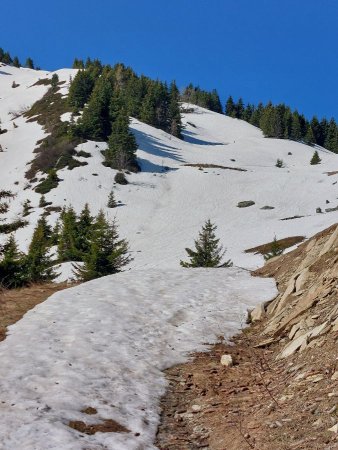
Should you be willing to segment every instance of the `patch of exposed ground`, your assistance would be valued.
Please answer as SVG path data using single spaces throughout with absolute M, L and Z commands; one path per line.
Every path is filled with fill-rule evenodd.
M 56 292 L 70 287 L 70 285 L 66 283 L 54 284 L 56 283 L 47 283 L 49 284 L 34 285 L 19 289 L 6 290 L 2 289 L 0 292 L 0 341 L 5 339 L 7 327 L 21 319 L 26 312 L 45 300 Z
M 247 172 L 247 170 L 245 169 L 235 167 L 221 166 L 223 165 L 207 164 L 203 163 L 193 164 L 187 163 L 183 166 L 195 167 L 199 169 L 205 169 L 209 168 L 220 169 L 232 170 L 244 172 Z
M 305 240 L 305 236 L 291 236 L 293 237 L 284 238 L 276 241 L 280 249 L 284 250 L 297 244 L 300 243 Z M 272 250 L 272 246 L 274 243 L 273 241 L 268 243 L 261 245 L 245 250 L 245 253 L 255 253 L 255 254 L 259 253 L 263 255 L 271 251 Z
M 116 433 L 129 432 L 129 430 L 115 421 L 111 419 L 105 419 L 101 422 L 96 424 L 87 424 L 82 421 L 70 421 L 68 425 L 69 427 L 74 429 L 80 432 L 80 433 L 84 433 L 88 435 L 93 435 L 98 432 L 105 433 L 115 432 Z
M 210 353 L 197 353 L 189 363 L 170 368 L 166 373 L 169 384 L 167 393 L 162 400 L 163 413 L 156 444 L 160 450 L 193 450 L 203 448 L 211 450 L 332 450 L 338 448 L 338 230 L 336 224 L 303 244 L 292 252 L 273 259 L 254 274 L 258 276 L 275 276 L 280 293 L 272 302 L 256 309 L 256 322 L 233 339 L 231 343 L 219 343 L 211 347 Z M 220 363 L 223 354 L 230 354 L 234 362 L 233 367 L 225 367 Z
M 278 342 L 264 348 L 254 347 L 261 342 L 260 331 L 263 324 L 259 324 L 246 331 L 234 339 L 235 345 L 221 344 L 214 345 L 209 354 L 197 354 L 190 363 L 170 368 L 166 373 L 169 383 L 167 395 L 162 399 L 163 414 L 156 445 L 162 450 L 192 450 L 203 448 L 214 450 L 242 450 L 246 449 L 269 450 L 287 450 L 338 449 L 338 435 L 327 430 L 337 423 L 338 389 L 338 381 L 330 380 L 337 367 L 338 348 L 337 343 L 338 335 L 332 335 L 324 347 L 312 349 L 287 361 L 274 358 L 281 348 Z M 235 362 L 234 367 L 226 368 L 220 364 L 221 354 L 231 354 Z

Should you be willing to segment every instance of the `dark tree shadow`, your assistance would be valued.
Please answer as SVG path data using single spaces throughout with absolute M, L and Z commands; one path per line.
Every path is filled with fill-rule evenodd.
M 206 141 L 199 139 L 193 136 L 197 134 L 190 131 L 184 130 L 183 130 L 182 134 L 184 135 L 184 141 L 193 144 L 198 145 L 202 145 L 217 146 L 226 145 L 225 143 L 221 142 L 214 142 Z
M 177 148 L 175 147 L 164 144 L 161 140 L 155 137 L 141 131 L 133 129 L 133 133 L 135 136 L 138 146 L 141 150 L 145 152 L 159 157 L 172 159 L 176 161 L 185 162 L 181 156 Z
M 138 157 L 137 156 L 137 161 L 141 168 L 141 172 L 154 173 L 165 173 L 178 170 L 178 168 L 171 168 L 167 166 L 163 165 L 155 164 L 151 162 L 148 160 Z

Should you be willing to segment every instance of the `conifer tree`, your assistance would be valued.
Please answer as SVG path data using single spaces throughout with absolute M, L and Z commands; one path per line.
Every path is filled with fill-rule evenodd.
M 24 267 L 24 261 L 25 255 L 19 251 L 15 240 L 14 235 L 10 235 L 7 241 L 4 245 L 0 250 L 0 285 L 6 288 L 13 288 L 23 286 L 27 281 L 25 274 Z
M 88 101 L 93 90 L 94 85 L 94 81 L 89 71 L 85 70 L 80 70 L 73 79 L 69 89 L 68 101 L 69 105 L 77 109 L 83 108 Z
M 13 66 L 18 68 L 21 67 L 20 61 L 19 60 L 17 56 L 16 55 L 13 59 Z
M 51 81 L 51 85 L 53 90 L 55 91 L 57 89 L 59 81 L 59 78 L 57 74 L 55 72 L 52 76 Z
M 90 248 L 94 218 L 91 216 L 88 203 L 86 203 L 76 223 L 77 233 L 75 244 L 76 249 L 79 253 L 81 259 L 89 252 Z
M 57 277 L 57 275 L 54 270 L 51 256 L 49 255 L 50 247 L 49 237 L 50 227 L 46 224 L 46 220 L 43 216 L 38 222 L 33 234 L 33 236 L 29 248 L 27 256 L 25 259 L 25 267 L 24 271 L 29 282 L 42 282 L 51 281 Z
M 277 240 L 276 236 L 274 236 L 274 239 L 271 245 L 270 251 L 264 254 L 264 258 L 266 261 L 272 258 L 281 255 L 283 252 L 283 248 L 282 250 Z
M 114 221 L 110 223 L 101 210 L 96 219 L 92 237 L 90 251 L 84 258 L 84 262 L 83 266 L 78 265 L 74 265 L 74 272 L 79 279 L 86 281 L 119 272 L 126 265 L 131 261 L 127 241 L 119 238 L 118 229 L 117 225 Z
M 179 91 L 176 85 L 175 81 L 173 81 L 170 86 L 170 90 L 169 97 L 170 95 L 169 108 L 169 133 L 179 138 L 182 138 L 181 129 L 182 131 L 182 126 L 180 110 L 179 103 Z
M 315 141 L 315 138 L 312 129 L 311 125 L 309 124 L 307 128 L 307 131 L 304 139 L 305 143 L 309 145 L 313 145 Z
M 318 151 L 316 150 L 313 155 L 310 162 L 311 165 L 315 165 L 320 164 L 321 160 L 319 156 Z
M 108 77 L 102 75 L 97 81 L 89 100 L 88 104 L 84 110 L 83 115 L 79 124 L 78 129 L 80 133 L 84 138 L 101 141 L 105 141 L 111 133 L 110 106 L 110 102 L 113 92 L 111 83 Z
M 30 69 L 34 69 L 34 64 L 32 58 L 28 57 L 26 60 L 25 67 Z
M 211 223 L 210 219 L 208 219 L 202 229 L 197 240 L 195 240 L 195 251 L 188 248 L 185 249 L 191 261 L 189 262 L 180 261 L 181 266 L 188 268 L 193 267 L 229 267 L 233 265 L 230 259 L 222 264 L 222 259 L 225 253 L 222 246 L 218 244 L 220 240 L 216 238 L 215 231 L 218 227 Z
M 114 190 L 112 189 L 109 195 L 107 205 L 108 208 L 113 208 L 117 207 L 117 203 L 115 199 L 115 197 Z
M 137 144 L 134 135 L 129 130 L 129 118 L 124 110 L 121 110 L 113 123 L 111 135 L 109 136 L 108 147 L 104 154 L 105 158 L 105 165 L 118 170 L 127 169 L 137 171 L 138 169 L 136 157 Z
M 61 224 L 59 233 L 58 252 L 59 260 L 63 262 L 66 261 L 77 261 L 81 260 L 79 253 L 76 247 L 77 237 L 77 219 L 76 214 L 73 208 L 69 206 L 69 208 L 63 210 L 61 214 Z

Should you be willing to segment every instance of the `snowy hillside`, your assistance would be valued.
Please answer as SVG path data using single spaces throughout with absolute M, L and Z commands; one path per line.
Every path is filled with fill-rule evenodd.
M 337 221 L 337 212 L 317 214 L 316 208 L 336 207 L 338 203 L 337 175 L 328 176 L 327 172 L 338 170 L 338 156 L 318 147 L 322 163 L 314 167 L 309 164 L 313 151 L 313 147 L 290 141 L 264 138 L 260 130 L 245 122 L 190 105 L 194 111 L 184 114 L 184 141 L 133 119 L 130 127 L 135 134 L 139 148 L 137 155 L 143 172 L 127 176 L 131 184 L 124 186 L 116 185 L 116 196 L 122 206 L 106 212 L 112 217 L 116 216 L 121 227 L 121 233 L 129 240 L 134 258 L 133 267 L 178 267 L 179 260 L 185 256 L 184 247 L 191 246 L 202 224 L 209 218 L 218 225 L 218 234 L 236 265 L 252 268 L 262 264 L 261 256 L 242 253 L 246 249 L 271 241 L 275 235 L 279 238 L 298 235 L 309 237 Z M 7 216 L 11 220 L 21 213 L 23 201 L 30 199 L 34 208 L 29 217 L 30 224 L 16 233 L 22 249 L 26 248 L 34 225 L 42 210 L 38 208 L 40 195 L 34 192 L 35 185 L 29 186 L 24 176 L 34 155 L 37 140 L 43 137 L 44 133 L 36 122 L 27 123 L 23 117 L 15 119 L 16 129 L 9 111 L 18 111 L 30 106 L 46 92 L 47 86 L 33 86 L 39 78 L 51 78 L 51 73 L 2 66 L 0 82 L 0 120 L 8 132 L 0 136 L 0 143 L 5 151 L 0 154 L 1 173 L 0 188 L 10 189 L 17 195 Z M 45 196 L 47 200 L 53 202 L 53 206 L 73 205 L 78 212 L 87 201 L 94 212 L 106 206 L 108 195 L 113 186 L 115 171 L 102 165 L 101 151 L 106 146 L 102 143 L 88 142 L 77 149 L 91 153 L 91 158 L 77 158 L 89 164 L 72 170 L 64 169 L 58 172 L 62 182 Z M 58 75 L 63 84 L 61 93 L 66 94 L 72 70 L 59 70 Z M 210 164 L 243 169 L 243 171 L 213 168 L 199 170 L 186 164 Z M 237 208 L 238 201 L 253 200 L 256 204 L 248 208 Z M 278 158 L 284 160 L 285 168 L 274 167 Z M 11 88 L 13 80 L 21 86 Z M 55 222 L 57 213 L 49 218 Z M 275 208 L 263 210 L 264 205 Z M 61 120 L 69 120 L 67 113 Z M 283 220 L 295 216 L 300 218 Z
M 76 148 L 91 154 L 89 158 L 77 157 L 88 165 L 57 171 L 61 183 L 44 196 L 54 207 L 73 206 L 78 213 L 87 202 L 93 214 L 103 208 L 110 218 L 116 217 L 120 227 L 120 235 L 129 241 L 134 260 L 124 273 L 96 280 L 56 294 L 30 312 L 19 322 L 11 327 L 7 338 L 0 346 L 0 396 L 2 415 L 0 422 L 0 447 L 6 450 L 65 450 L 70 449 L 151 450 L 159 418 L 159 399 L 167 385 L 161 370 L 186 359 L 191 352 L 204 349 L 220 335 L 227 337 L 243 326 L 246 309 L 259 302 L 272 299 L 276 293 L 273 280 L 252 278 L 247 270 L 262 265 L 262 256 L 244 253 L 246 249 L 272 241 L 275 234 L 278 239 L 296 235 L 309 237 L 337 221 L 337 212 L 325 212 L 325 208 L 335 208 L 338 204 L 337 174 L 330 176 L 326 173 L 338 171 L 338 156 L 318 147 L 321 165 L 310 166 L 313 148 L 296 142 L 264 138 L 261 131 L 245 122 L 224 116 L 193 105 L 183 105 L 184 141 L 132 118 L 130 127 L 138 143 L 137 159 L 142 169 L 140 173 L 128 174 L 129 185 L 114 185 L 116 171 L 102 165 L 105 142 L 86 142 Z M 22 250 L 26 250 L 33 230 L 44 209 L 38 206 L 41 196 L 34 191 L 43 174 L 37 173 L 37 180 L 29 182 L 25 175 L 36 155 L 34 151 L 45 134 L 38 122 L 29 121 L 21 115 L 47 92 L 48 86 L 44 82 L 52 73 L 10 67 L 0 64 L 0 128 L 8 131 L 0 135 L 0 188 L 12 191 L 15 195 L 6 213 L 1 215 L 2 224 L 22 217 L 24 202 L 29 199 L 33 208 L 26 218 L 30 223 L 16 232 L 16 238 Z M 183 269 L 178 262 L 186 258 L 185 247 L 191 247 L 201 227 L 208 218 L 218 226 L 217 233 L 236 267 L 229 269 Z M 79 420 L 94 423 L 104 419 L 112 419 L 128 429 L 127 433 L 99 433 L 88 437 L 68 427 L 68 421 Z M 62 94 L 67 95 L 70 78 L 76 70 L 58 70 Z M 113 209 L 105 208 L 113 186 L 119 206 Z M 85 416 L 82 411 L 88 407 L 96 408 L 97 416 Z M 243 201 L 254 201 L 252 206 L 240 209 L 237 204 Z M 52 212 L 48 219 L 52 225 L 58 220 L 58 212 Z M 283 159 L 285 167 L 276 168 L 276 159 Z M 61 115 L 63 121 L 71 120 L 69 113 Z M 319 206 L 325 213 L 315 213 Z M 0 244 L 7 237 L 2 234 Z
M 10 327 L 9 337 L 0 345 L 0 398 L 1 402 L 0 445 L 3 450 L 69 450 L 96 449 L 123 450 L 152 449 L 159 418 L 158 401 L 167 385 L 161 370 L 185 360 L 188 352 L 207 349 L 205 344 L 213 342 L 219 334 L 232 335 L 245 319 L 245 310 L 260 300 L 270 300 L 275 294 L 274 281 L 250 277 L 248 273 L 236 269 L 222 270 L 183 270 L 179 272 L 154 270 L 126 272 L 94 281 L 56 294 L 30 312 L 18 323 Z M 72 419 L 94 424 L 104 419 L 112 419 L 128 429 L 130 433 L 98 433 L 93 436 L 86 436 L 66 426 Z M 95 408 L 98 413 L 90 417 L 82 411 L 89 407 Z

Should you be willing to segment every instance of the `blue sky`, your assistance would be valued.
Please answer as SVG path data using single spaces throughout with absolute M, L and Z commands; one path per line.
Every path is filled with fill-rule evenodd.
M 122 62 L 133 67 L 136 72 L 169 81 L 175 78 L 180 88 L 191 82 L 207 89 L 216 88 L 223 100 L 230 94 L 237 98 L 241 95 L 245 102 L 269 101 L 284 102 L 308 116 L 314 115 L 338 118 L 338 25 L 338 0 L 332 0 L 123 0 L 59 0 L 54 2 L 43 0 L 15 0 L 15 3 L 1 2 L 0 46 L 24 60 L 28 54 L 41 68 L 52 69 L 70 66 L 75 57 L 97 57 L 106 63 Z

